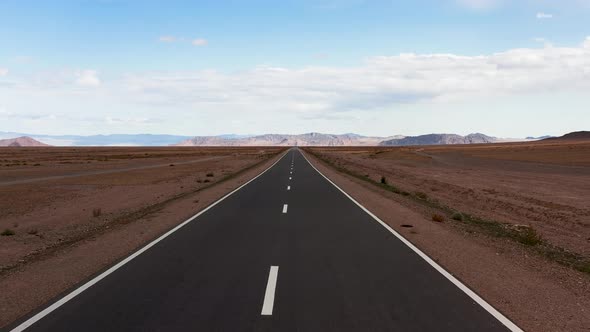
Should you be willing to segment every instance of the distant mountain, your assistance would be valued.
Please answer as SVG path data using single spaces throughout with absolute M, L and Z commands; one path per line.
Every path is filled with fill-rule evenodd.
M 558 140 L 590 140 L 590 131 L 576 131 L 578 132 L 574 132 L 568 133 L 560 137 L 553 137 L 545 139 L 545 141 Z
M 293 135 L 269 134 L 238 138 L 226 138 L 218 136 L 198 136 L 183 141 L 174 145 L 181 146 L 376 146 L 382 141 L 393 137 L 370 137 L 353 134 L 346 134 L 338 135 L 318 133 L 305 133 L 307 134 Z
M 0 132 L 0 138 L 11 138 L 19 136 L 27 136 L 32 137 L 37 140 L 51 145 L 60 146 L 167 146 L 189 138 L 191 136 L 169 135 L 135 134 L 92 135 L 90 136 L 66 135 L 39 135 L 8 132 Z
M 0 147 L 31 147 L 50 146 L 48 145 L 40 142 L 30 137 L 24 136 L 15 138 L 7 139 L 1 139 L 0 142 Z
M 10 132 L 0 132 L 0 140 L 5 139 L 26 136 L 39 142 L 54 146 L 186 146 L 379 146 L 433 145 L 448 144 L 467 144 L 521 141 L 525 139 L 515 139 L 497 138 L 477 133 L 464 136 L 453 134 L 432 134 L 417 136 L 407 136 L 398 135 L 386 137 L 364 136 L 353 133 L 335 135 L 314 132 L 296 135 L 271 134 L 259 135 L 241 135 L 229 134 L 214 136 L 196 136 L 137 134 L 123 134 L 83 136 L 73 135 L 39 135 Z
M 488 136 L 480 133 L 474 133 L 466 136 L 463 136 L 455 134 L 431 134 L 416 136 L 410 136 L 402 138 L 386 140 L 380 143 L 379 145 L 386 146 L 399 146 L 422 145 L 435 145 L 458 144 L 470 144 L 491 143 L 498 142 L 497 138 Z

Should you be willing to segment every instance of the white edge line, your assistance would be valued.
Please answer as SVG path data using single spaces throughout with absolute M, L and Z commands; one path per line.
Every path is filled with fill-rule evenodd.
M 11 330 L 11 332 L 19 332 L 23 331 L 55 310 L 72 299 L 120 268 L 167 237 L 215 206 L 231 195 L 238 191 L 265 173 L 280 161 L 289 152 L 286 152 L 269 167 L 259 174 L 213 203 L 193 216 L 138 250 L 126 258 L 73 291 L 60 299 L 35 315 Z
M 274 304 L 275 293 L 278 276 L 278 272 L 279 266 L 271 266 L 270 268 L 268 280 L 265 293 L 261 315 L 272 315 Z
M 447 271 L 439 265 L 432 259 L 384 222 L 378 217 L 362 205 L 322 173 L 308 160 L 305 154 L 301 153 L 309 164 L 313 168 L 323 177 L 340 191 L 369 215 L 377 221 L 417 254 L 440 273 L 466 294 L 493 316 L 511 331 L 516 332 L 525 332 L 496 309 Z

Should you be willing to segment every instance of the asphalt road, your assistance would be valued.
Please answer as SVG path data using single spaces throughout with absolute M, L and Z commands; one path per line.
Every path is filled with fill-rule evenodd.
M 509 331 L 504 324 L 467 294 L 317 172 L 297 149 L 293 149 L 262 175 L 115 270 L 102 275 L 102 279 L 77 291 L 77 295 L 52 305 L 16 329 L 21 330 L 26 324 L 33 323 L 26 331 Z

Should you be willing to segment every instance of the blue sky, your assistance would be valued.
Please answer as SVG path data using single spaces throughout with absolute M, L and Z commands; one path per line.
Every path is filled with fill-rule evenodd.
M 274 132 L 293 133 L 316 131 L 335 133 L 354 132 L 369 135 L 418 134 L 432 132 L 468 133 L 476 130 L 498 136 L 518 137 L 590 129 L 590 99 L 585 92 L 590 85 L 590 0 L 485 0 L 395 1 L 373 0 L 229 1 L 176 1 L 114 0 L 52 1 L 0 0 L 0 26 L 0 130 L 46 134 L 157 133 L 204 135 L 227 133 L 254 134 Z

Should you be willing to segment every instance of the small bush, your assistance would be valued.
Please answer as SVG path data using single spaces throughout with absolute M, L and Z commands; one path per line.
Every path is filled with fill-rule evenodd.
M 382 184 L 387 185 L 387 179 L 383 176 L 382 176 L 380 181 L 381 183 Z
M 432 216 L 432 220 L 436 222 L 444 222 L 445 219 L 444 216 L 443 216 L 439 214 L 433 214 Z
M 540 244 L 542 242 L 542 238 L 533 227 L 526 227 L 521 229 L 519 232 L 518 241 L 524 245 L 533 246 Z
M 423 192 L 415 192 L 415 196 L 420 199 L 425 200 L 428 198 L 427 194 Z
M 97 208 L 93 209 L 92 213 L 93 217 L 99 217 L 102 213 L 102 212 L 100 208 Z
M 208 179 L 206 179 L 202 182 L 207 183 L 212 182 Z
M 5 229 L 2 233 L 0 233 L 1 236 L 10 236 L 15 235 L 15 232 L 13 230 L 9 229 Z
M 39 163 L 37 163 L 32 166 L 41 166 L 41 164 Z
M 459 212 L 456 212 L 450 217 L 454 220 L 459 221 L 463 221 L 464 219 L 463 215 Z
M 209 177 L 214 177 L 214 173 L 210 172 L 211 173 L 207 173 L 206 176 Z
M 36 235 L 38 233 L 38 229 L 34 228 L 32 228 L 28 230 L 27 233 L 31 235 Z
M 173 164 L 168 165 L 171 167 L 176 166 Z

